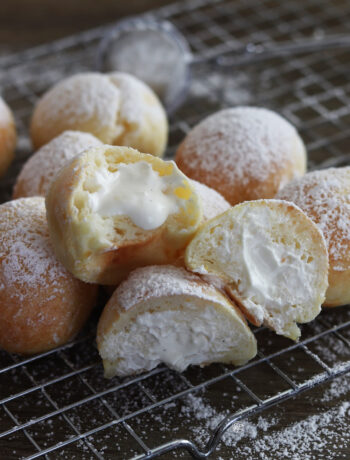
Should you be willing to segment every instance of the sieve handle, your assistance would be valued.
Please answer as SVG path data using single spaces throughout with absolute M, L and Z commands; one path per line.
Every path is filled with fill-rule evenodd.
M 318 39 L 303 39 L 291 42 L 289 41 L 280 43 L 279 45 L 259 44 L 250 43 L 246 45 L 233 48 L 220 52 L 215 51 L 201 56 L 192 56 L 190 63 L 192 65 L 207 63 L 214 63 L 223 67 L 234 67 L 266 60 L 274 57 L 287 56 L 291 56 L 304 53 L 309 53 L 319 51 L 324 51 L 329 49 L 344 48 L 350 47 L 350 35 L 336 35 Z

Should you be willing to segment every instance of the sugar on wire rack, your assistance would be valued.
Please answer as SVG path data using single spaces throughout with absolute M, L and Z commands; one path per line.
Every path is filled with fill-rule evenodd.
M 259 347 L 258 357 L 239 369 L 220 364 L 201 369 L 193 366 L 181 375 L 162 366 L 140 376 L 124 379 L 104 380 L 100 361 L 94 343 L 95 317 L 74 341 L 55 350 L 27 358 L 0 352 L 0 451 L 5 458 L 149 458 L 183 449 L 195 458 L 210 458 L 228 427 L 238 421 L 257 413 L 350 370 L 350 310 L 344 308 L 323 312 L 315 321 L 302 327 L 302 340 L 295 344 L 263 328 L 255 329 Z M 348 75 L 350 51 L 346 49 L 334 49 L 288 57 L 274 57 L 261 63 L 226 69 L 204 63 L 195 68 L 187 101 L 171 118 L 170 139 L 167 157 L 172 156 L 179 142 L 194 124 L 210 113 L 221 108 L 242 104 L 253 104 L 277 110 L 295 125 L 307 144 L 310 169 L 348 164 L 350 141 L 350 82 Z M 178 2 L 146 15 L 172 21 L 187 38 L 194 54 L 203 57 L 252 42 L 274 45 L 284 41 L 334 34 L 348 34 L 350 27 L 350 4 L 346 1 L 306 0 L 302 2 L 258 1 L 193 0 Z M 33 105 L 45 90 L 60 79 L 74 73 L 93 69 L 99 42 L 114 25 L 111 24 L 13 55 L 0 57 L 0 86 L 3 96 L 14 110 L 20 137 L 16 162 L 0 185 L 0 202 L 10 199 L 13 182 L 21 166 L 31 152 L 27 128 Z M 200 391 L 214 395 L 228 405 L 230 413 L 212 432 L 208 431 L 205 444 L 201 446 L 192 441 L 188 425 L 180 416 L 183 399 Z M 167 416 L 174 428 L 160 432 L 157 428 L 157 411 L 169 408 Z M 323 352 L 330 344 L 342 344 L 331 358 Z M 292 363 L 296 360 L 303 362 L 306 369 L 299 375 Z M 155 427 L 150 433 L 144 427 L 150 419 Z

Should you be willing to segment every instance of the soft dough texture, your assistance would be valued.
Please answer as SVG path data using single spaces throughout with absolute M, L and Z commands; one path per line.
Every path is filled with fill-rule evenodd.
M 337 306 L 350 303 L 350 167 L 344 167 L 312 172 L 307 174 L 302 178 L 291 183 L 278 193 L 278 197 L 295 203 L 314 221 L 323 233 L 327 243 L 329 258 L 329 285 L 326 295 L 325 306 Z
M 132 75 L 118 72 L 109 74 L 91 73 L 77 74 L 61 81 L 44 94 L 35 107 L 31 123 L 31 136 L 34 147 L 39 148 L 64 131 L 69 130 L 77 130 L 91 133 L 106 144 L 130 146 L 144 152 L 159 156 L 163 155 L 167 141 L 168 126 L 166 114 L 158 98 L 150 88 Z
M 55 175 L 71 160 L 78 154 L 90 147 L 103 146 L 102 142 L 91 134 L 77 131 L 66 131 L 41 148 L 27 160 L 17 178 L 13 194 L 13 198 L 36 196 L 46 196 L 50 184 Z
M 200 225 L 202 217 L 200 200 L 191 183 L 178 169 L 174 162 L 167 162 L 150 155 L 142 154 L 131 148 L 105 146 L 89 150 L 78 156 L 62 169 L 52 184 L 46 199 L 48 222 L 51 236 L 58 258 L 75 276 L 84 281 L 115 285 L 125 278 L 132 269 L 145 265 L 172 263 L 182 255 L 186 246 Z M 157 189 L 160 181 L 164 185 L 161 191 Z
M 17 138 L 13 115 L 9 108 L 0 96 L 0 177 L 6 172 L 12 161 L 14 157 L 14 152 Z
M 256 355 L 256 340 L 239 310 L 225 295 L 196 276 L 183 269 L 170 266 L 150 266 L 135 270 L 116 290 L 107 304 L 99 321 L 97 336 L 98 349 L 103 360 L 106 377 L 131 375 L 152 369 L 162 362 L 178 371 L 184 371 L 189 364 L 204 365 L 214 362 L 231 363 L 237 365 L 243 364 Z
M 45 213 L 44 199 L 40 197 L 24 198 L 0 205 L 0 347 L 10 352 L 29 354 L 45 351 L 66 343 L 78 332 L 89 315 L 96 298 L 96 286 L 86 284 L 74 278 L 55 258 L 49 238 Z
M 196 192 L 200 198 L 202 203 L 203 215 L 203 222 L 211 219 L 222 213 L 230 208 L 231 206 L 220 194 L 213 189 L 209 187 L 194 180 L 191 180 Z
M 327 250 L 323 236 L 317 227 L 301 210 L 291 203 L 275 200 L 259 200 L 239 204 L 205 224 L 188 246 L 185 255 L 185 262 L 188 269 L 207 276 L 211 275 L 220 279 L 228 292 L 253 324 L 258 325 L 265 324 L 280 334 L 296 340 L 301 334 L 296 322 L 308 322 L 316 317 L 324 300 L 327 286 L 328 264 Z
M 190 131 L 177 150 L 175 160 L 181 170 L 189 177 L 207 185 L 218 191 L 232 205 L 248 200 L 253 200 L 261 198 L 273 198 L 280 188 L 291 180 L 304 174 L 306 170 L 306 153 L 304 145 L 295 128 L 287 121 L 278 114 L 266 109 L 253 107 L 237 107 L 223 110 L 213 114 L 202 121 Z

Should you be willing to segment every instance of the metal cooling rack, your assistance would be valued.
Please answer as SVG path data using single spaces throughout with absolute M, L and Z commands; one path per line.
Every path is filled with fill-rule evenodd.
M 255 360 L 239 368 L 213 364 L 203 369 L 192 367 L 181 375 L 162 367 L 135 378 L 103 380 L 101 363 L 94 342 L 96 316 L 75 341 L 50 352 L 27 358 L 0 352 L 0 451 L 4 458 L 88 458 L 149 458 L 166 453 L 165 458 L 208 458 L 214 451 L 226 429 L 234 423 L 350 370 L 350 311 L 345 307 L 323 312 L 315 321 L 302 327 L 302 340 L 295 344 L 263 328 L 255 330 L 260 352 Z M 350 51 L 344 49 L 272 59 L 244 67 L 223 69 L 203 63 L 195 68 L 188 100 L 171 119 L 169 157 L 193 124 L 218 109 L 239 104 L 251 104 L 264 106 L 279 111 L 296 126 L 307 144 L 311 168 L 347 164 L 350 144 L 350 84 L 349 77 Z M 151 16 L 170 20 L 184 33 L 196 56 L 217 53 L 252 42 L 274 45 L 285 40 L 318 37 L 324 35 L 350 33 L 350 3 L 346 0 L 340 1 L 311 0 L 282 2 L 278 0 L 213 1 L 205 0 L 192 0 L 177 3 L 153 12 Z M 14 111 L 20 136 L 16 162 L 0 186 L 0 201 L 9 200 L 14 179 L 31 151 L 27 128 L 33 105 L 47 88 L 66 75 L 93 69 L 98 43 L 113 25 L 109 25 L 13 55 L 0 57 L 0 86 L 2 94 Z M 192 394 L 202 394 L 216 406 L 219 400 L 233 414 L 222 421 L 213 432 L 207 432 L 207 445 L 193 443 L 189 428 L 193 421 L 181 419 L 181 407 L 186 397 Z M 166 414 L 168 430 L 161 429 L 160 410 Z

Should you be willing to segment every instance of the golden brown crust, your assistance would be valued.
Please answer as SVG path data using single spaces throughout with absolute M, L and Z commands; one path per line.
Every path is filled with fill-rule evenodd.
M 5 103 L 0 96 L 0 177 L 6 172 L 12 161 L 14 157 L 14 152 L 17 138 L 16 134 L 16 130 L 13 116 L 9 108 Z
M 251 107 L 238 107 L 220 111 L 203 120 L 190 131 L 177 150 L 175 160 L 181 170 L 189 177 L 215 189 L 232 205 L 245 201 L 266 198 L 273 198 L 281 187 L 296 177 L 303 175 L 306 170 L 306 154 L 304 145 L 293 126 L 281 117 L 275 113 L 264 109 Z
M 350 166 L 341 168 L 332 168 L 308 173 L 304 177 L 289 184 L 279 192 L 278 197 L 292 201 L 304 211 L 319 228 L 323 232 L 327 245 L 329 260 L 329 285 L 324 306 L 338 306 L 350 303 L 350 199 Z
M 44 198 L 23 198 L 0 205 L 0 316 L 0 347 L 10 352 L 25 354 L 31 354 L 45 351 L 66 343 L 79 332 L 89 315 L 95 303 L 97 291 L 95 286 L 86 284 L 72 277 L 68 271 L 56 260 L 49 239 L 45 215 Z
M 77 155 L 88 148 L 103 145 L 97 138 L 88 133 L 77 131 L 66 131 L 46 144 L 36 152 L 26 161 L 17 177 L 13 192 L 13 200 L 21 197 L 40 196 L 45 197 L 51 182 L 60 169 Z
M 104 161 L 114 167 L 119 163 L 134 163 L 138 161 L 145 161 L 151 164 L 155 171 L 171 174 L 175 171 L 176 166 L 149 155 L 142 154 L 131 148 L 106 146 L 87 151 L 77 157 L 60 172 L 52 184 L 46 199 L 47 214 L 50 233 L 58 259 L 76 276 L 83 281 L 105 284 L 116 285 L 133 269 L 143 265 L 171 263 L 180 257 L 189 241 L 200 224 L 201 218 L 201 208 L 199 200 L 190 182 L 177 170 L 190 194 L 189 199 L 184 200 L 185 208 L 175 215 L 171 215 L 161 226 L 152 230 L 145 230 L 137 226 L 126 216 L 114 217 L 113 225 L 114 239 L 104 245 L 100 244 L 102 231 L 107 225 L 105 219 L 98 230 L 96 223 L 96 216 L 91 212 L 87 202 L 89 192 L 85 190 L 83 184 L 88 173 L 93 171 L 97 162 L 100 166 Z
M 77 130 L 93 134 L 104 143 L 112 145 L 126 145 L 157 156 L 162 156 L 166 148 L 168 132 L 168 126 L 166 114 L 158 98 L 148 86 L 131 75 L 116 72 L 109 74 L 104 74 L 88 72 L 74 75 L 61 81 L 44 94 L 35 107 L 32 118 L 30 130 L 33 145 L 36 149 L 47 143 L 55 137 L 67 130 Z

